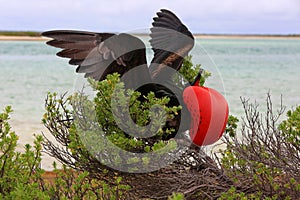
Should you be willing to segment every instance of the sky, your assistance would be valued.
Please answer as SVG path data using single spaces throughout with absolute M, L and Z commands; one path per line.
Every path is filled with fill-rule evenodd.
M 216 34 L 300 34 L 300 0 L 168 0 L 66 0 L 0 0 L 0 30 L 25 31 L 43 31 L 55 29 L 68 29 L 83 30 L 101 32 L 135 32 L 135 30 L 145 30 L 151 27 L 152 19 L 157 11 L 162 8 L 166 8 L 174 11 L 193 33 Z

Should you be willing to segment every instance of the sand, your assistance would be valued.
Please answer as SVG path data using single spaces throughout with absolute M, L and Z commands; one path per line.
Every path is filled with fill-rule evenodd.
M 0 41 L 45 41 L 49 40 L 48 38 L 40 37 L 24 36 L 1 36 L 0 34 Z

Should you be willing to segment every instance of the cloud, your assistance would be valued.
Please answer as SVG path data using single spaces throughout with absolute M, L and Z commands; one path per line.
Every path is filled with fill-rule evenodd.
M 258 33 L 262 32 L 267 33 L 299 33 L 300 5 L 299 0 L 262 0 L 258 1 L 242 0 L 225 0 L 221 1 L 213 0 L 203 0 L 199 1 L 193 0 L 175 0 L 171 1 L 163 0 L 154 0 L 150 1 L 142 0 L 125 0 L 121 1 L 117 0 L 102 1 L 98 0 L 26 0 L 22 1 L 16 0 L 12 0 L 8 1 L 0 0 L 1 5 L 0 10 L 0 19 L 1 29 L 20 30 L 37 30 L 41 31 L 47 29 L 59 28 L 70 29 L 80 29 L 98 31 L 119 31 L 130 30 L 140 28 L 146 28 L 151 26 L 152 18 L 160 8 L 167 8 L 173 10 L 188 26 L 193 32 L 226 33 L 234 32 L 237 33 L 253 32 Z

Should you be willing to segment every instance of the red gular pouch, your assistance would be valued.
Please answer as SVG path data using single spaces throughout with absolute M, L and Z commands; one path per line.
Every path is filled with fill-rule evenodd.
M 200 146 L 209 145 L 214 143 L 219 140 L 225 130 L 228 118 L 229 109 L 228 108 L 228 104 L 225 98 L 217 91 L 211 88 L 200 86 L 195 84 L 186 88 L 183 93 L 183 99 L 191 115 L 192 120 L 191 121 L 189 133 L 191 139 L 194 144 Z

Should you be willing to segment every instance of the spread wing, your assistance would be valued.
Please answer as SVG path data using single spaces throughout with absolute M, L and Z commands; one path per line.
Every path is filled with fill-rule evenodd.
M 192 34 L 184 24 L 180 20 L 175 14 L 168 10 L 164 9 L 157 13 L 157 17 L 153 18 L 154 22 L 152 24 L 151 32 L 150 37 L 151 35 L 150 43 L 154 52 L 154 57 L 151 63 L 150 68 L 150 72 L 153 79 L 159 79 L 167 81 L 167 79 L 172 78 L 172 73 L 166 68 L 170 67 L 178 71 L 182 64 L 184 57 L 187 56 L 189 51 L 193 48 L 194 44 L 194 38 Z
M 46 44 L 63 49 L 56 55 L 60 57 L 69 58 L 69 64 L 73 65 L 77 65 L 76 72 L 81 73 L 85 73 L 85 77 L 90 77 L 99 80 L 103 80 L 109 74 L 116 72 L 120 74 L 121 76 L 132 68 L 139 65 L 146 64 L 145 47 L 143 42 L 139 39 L 131 35 L 122 33 L 118 35 L 110 33 L 98 33 L 81 31 L 63 30 L 56 30 L 52 31 L 43 32 L 42 35 L 53 39 Z M 148 67 L 145 76 L 149 75 Z

